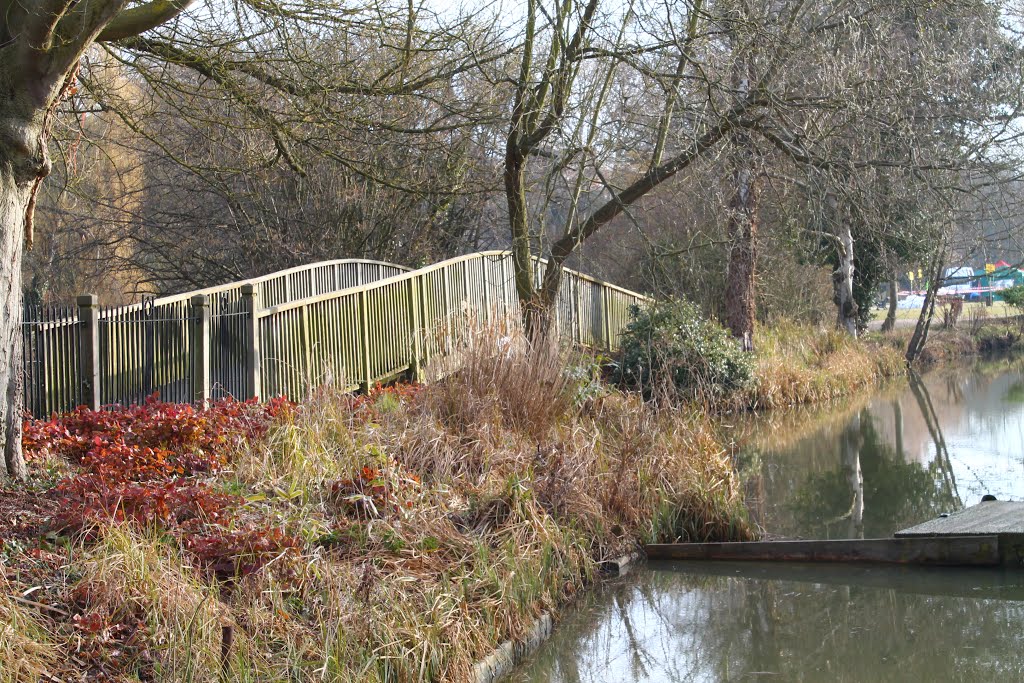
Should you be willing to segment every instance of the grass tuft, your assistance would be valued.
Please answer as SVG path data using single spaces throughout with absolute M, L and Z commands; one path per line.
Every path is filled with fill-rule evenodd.
M 30 606 L 15 599 L 12 586 L 0 571 L 0 683 L 34 683 L 51 676 L 60 657 L 56 646 L 49 634 Z

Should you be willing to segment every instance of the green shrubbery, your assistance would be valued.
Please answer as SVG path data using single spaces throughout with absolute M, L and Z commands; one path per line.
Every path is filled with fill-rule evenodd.
M 662 392 L 674 399 L 718 402 L 747 387 L 753 375 L 753 359 L 743 352 L 727 331 L 716 322 L 703 317 L 695 305 L 684 300 L 666 299 L 634 311 L 634 319 L 623 333 L 619 358 L 614 366 L 613 379 L 623 386 L 642 391 L 647 399 Z
M 1024 285 L 1017 285 L 1001 290 L 999 293 L 1003 300 L 1010 306 L 1014 307 L 1020 312 L 1024 312 Z

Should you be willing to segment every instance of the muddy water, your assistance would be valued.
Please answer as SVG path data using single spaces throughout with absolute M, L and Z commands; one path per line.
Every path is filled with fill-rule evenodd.
M 652 563 L 584 598 L 565 615 L 552 639 L 510 678 L 517 683 L 555 683 L 723 681 L 1024 681 L 1024 575 L 990 570 L 935 570 L 734 563 Z M 1003 500 L 1024 500 L 1024 374 L 1021 363 L 1001 361 L 980 366 L 935 372 L 852 401 L 810 411 L 790 411 L 732 425 L 737 460 L 746 475 L 754 515 L 771 536 L 815 538 L 876 537 L 979 501 L 988 492 Z

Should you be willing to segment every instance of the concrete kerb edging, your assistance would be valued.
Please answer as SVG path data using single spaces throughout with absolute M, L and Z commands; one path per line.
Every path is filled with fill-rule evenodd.
M 529 627 L 523 639 L 516 641 L 510 640 L 502 642 L 488 655 L 474 665 L 469 679 L 470 683 L 495 683 L 512 672 L 514 667 L 539 648 L 542 643 L 550 637 L 554 627 L 554 619 L 550 613 L 545 612 Z M 644 557 L 643 552 L 637 551 L 599 564 L 602 573 L 614 576 L 622 576 L 628 573 L 631 566 Z

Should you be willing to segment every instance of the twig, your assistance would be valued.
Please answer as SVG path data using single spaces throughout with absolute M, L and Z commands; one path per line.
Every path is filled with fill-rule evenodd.
M 46 610 L 66 617 L 70 616 L 70 613 L 56 607 L 24 598 L 16 595 L 12 595 L 11 598 L 16 601 L 23 604 Z

